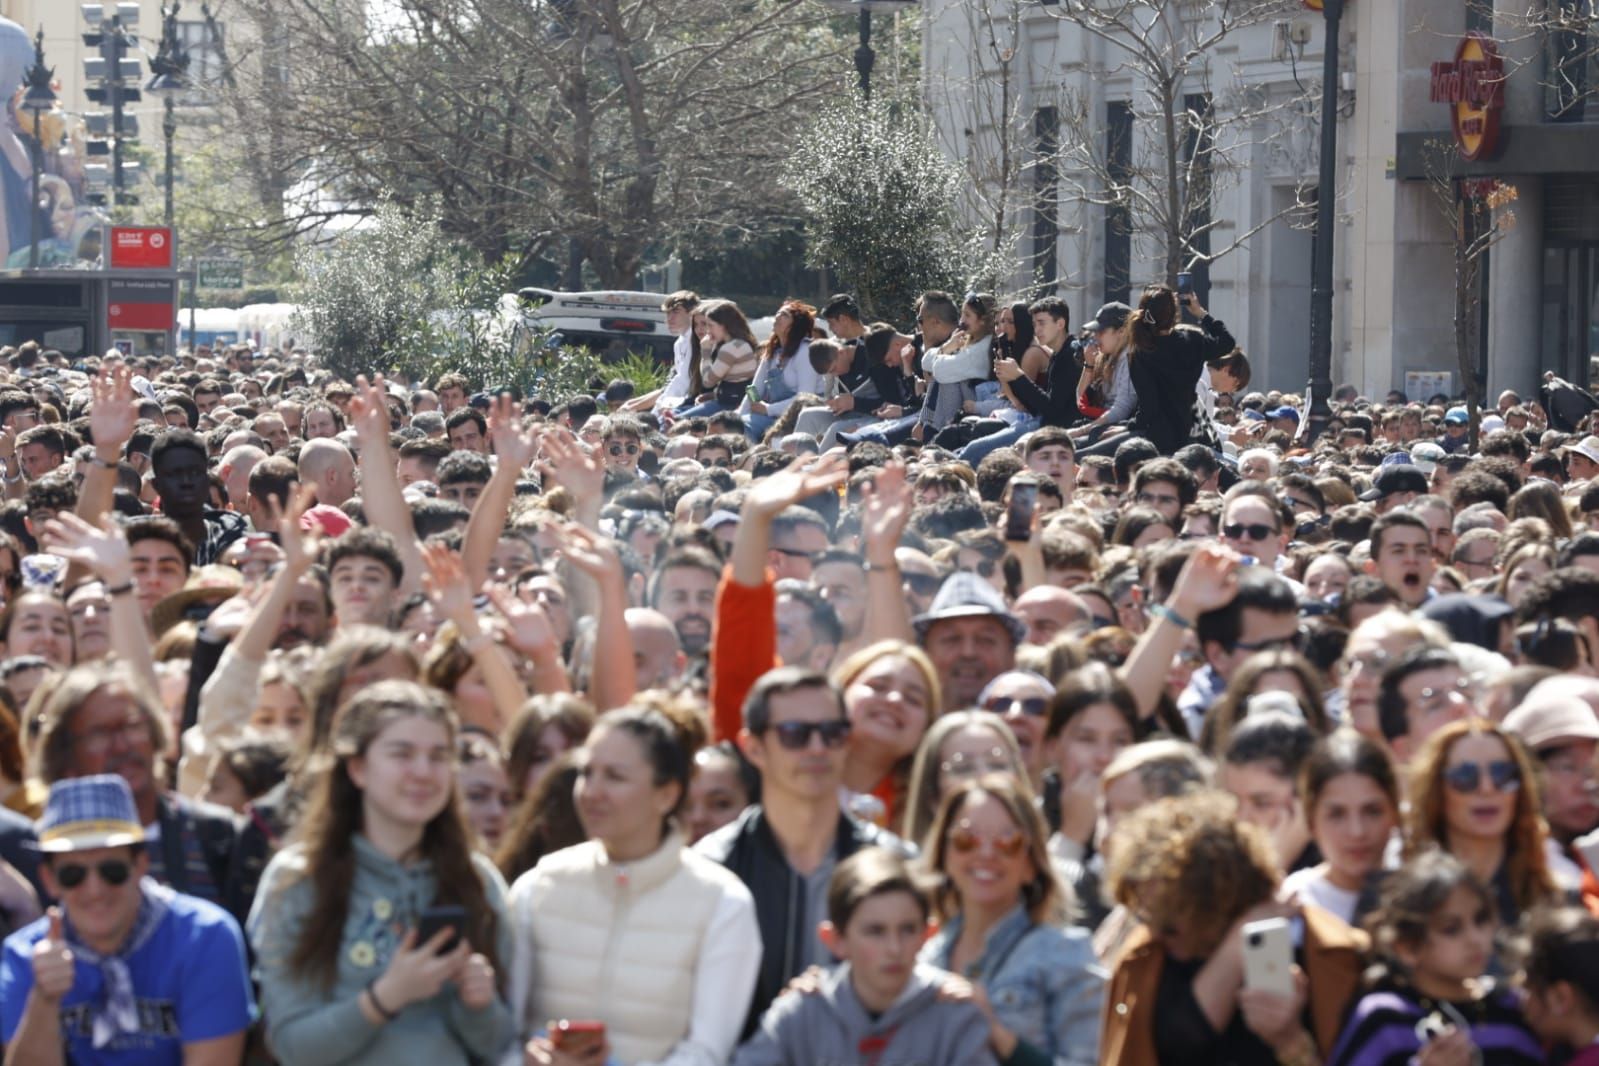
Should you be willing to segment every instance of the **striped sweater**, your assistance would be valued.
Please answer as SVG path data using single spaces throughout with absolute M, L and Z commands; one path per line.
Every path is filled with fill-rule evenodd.
M 1355 1005 L 1325 1066 L 1408 1066 L 1423 1047 L 1415 1029 L 1435 1008 L 1411 990 L 1387 985 L 1365 994 Z M 1478 1002 L 1451 1004 L 1469 1022 L 1471 1040 L 1480 1051 L 1482 1066 L 1529 1066 L 1546 1062 L 1541 1045 L 1526 1024 L 1514 996 L 1506 989 L 1496 988 Z
M 745 341 L 734 338 L 716 345 L 703 359 L 702 378 L 705 387 L 712 388 L 723 383 L 737 383 L 753 381 L 760 361 L 753 348 Z

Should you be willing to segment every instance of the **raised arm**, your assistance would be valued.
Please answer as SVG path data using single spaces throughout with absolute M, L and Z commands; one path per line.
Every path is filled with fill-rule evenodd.
M 617 550 L 609 540 L 577 524 L 569 523 L 560 528 L 563 558 L 575 569 L 593 581 L 598 591 L 598 605 L 589 698 L 598 712 L 626 705 L 637 692 L 636 663 L 625 615 L 628 605 L 626 579 Z
M 912 510 L 912 495 L 903 462 L 891 461 L 863 491 L 862 532 L 867 570 L 867 604 L 863 627 L 864 644 L 891 639 L 914 643 L 914 635 L 902 588 L 902 579 L 895 555 Z
M 1154 713 L 1172 662 L 1180 649 L 1184 631 L 1193 628 L 1201 613 L 1228 605 L 1236 594 L 1239 556 L 1222 545 L 1208 544 L 1200 547 L 1185 564 L 1166 603 L 1158 608 L 1151 608 L 1152 622 L 1140 637 L 1119 674 L 1134 695 L 1141 717 L 1146 718 Z
M 147 623 L 140 611 L 135 593 L 129 545 L 121 527 L 109 515 L 103 516 L 98 525 L 91 524 L 75 514 L 62 513 L 46 524 L 44 540 L 47 550 L 87 569 L 105 583 L 110 600 L 110 641 L 112 652 L 129 664 L 150 695 L 159 699 L 160 688 L 155 673 Z
M 137 409 L 132 400 L 131 370 L 124 365 L 115 363 L 105 367 L 91 382 L 91 404 L 89 412 L 89 428 L 95 455 L 79 491 L 76 513 L 90 522 L 95 522 L 112 509 L 118 466 L 137 423 Z
M 538 434 L 523 429 L 514 402 L 507 393 L 494 398 L 487 420 L 489 436 L 498 462 L 493 475 L 473 508 L 462 543 L 462 560 L 468 579 L 474 587 L 480 587 L 487 576 L 489 563 L 497 543 L 504 530 L 505 522 L 522 469 L 532 460 L 538 449 Z
M 423 582 L 440 615 L 455 625 L 460 635 L 461 643 L 479 669 L 494 706 L 495 721 L 467 721 L 462 724 L 477 726 L 497 735 L 519 710 L 527 695 L 515 670 L 490 633 L 483 630 L 477 617 L 473 589 L 466 575 L 460 555 L 448 547 L 435 543 L 422 546 L 422 558 L 427 569 Z
M 591 451 L 569 431 L 562 429 L 546 431 L 542 438 L 543 452 L 549 463 L 556 482 L 570 492 L 576 502 L 575 519 L 589 529 L 598 532 L 600 513 L 602 509 L 605 471 L 602 459 Z
M 369 523 L 373 528 L 384 529 L 393 536 L 404 567 L 399 593 L 402 599 L 420 588 L 424 568 L 411 514 L 399 483 L 396 460 L 389 440 L 390 426 L 383 377 L 379 373 L 370 384 L 364 376 L 358 376 L 348 411 L 350 424 L 360 445 L 361 500 Z

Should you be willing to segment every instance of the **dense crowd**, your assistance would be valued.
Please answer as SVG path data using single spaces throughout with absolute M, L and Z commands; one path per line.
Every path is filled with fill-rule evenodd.
M 1552 376 L 1538 398 L 1504 394 L 1491 411 L 1336 391 L 1325 430 L 1311 434 L 1303 397 L 1250 389 L 1250 358 L 1194 297 L 1157 286 L 1074 327 L 1067 303 L 925 293 L 911 333 L 863 319 L 854 299 L 785 303 L 760 340 L 734 302 L 675 292 L 663 306 L 677 346 L 668 384 L 644 395 L 618 380 L 580 396 L 526 395 L 463 378 L 339 380 L 311 352 L 238 346 L 73 362 L 31 343 L 0 352 L 0 1030 L 7 1064 L 671 1064 L 1335 1064 L 1599 1063 L 1599 504 L 1599 403 Z

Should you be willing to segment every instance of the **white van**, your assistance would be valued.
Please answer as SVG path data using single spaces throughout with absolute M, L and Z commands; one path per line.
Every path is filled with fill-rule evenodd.
M 672 363 L 674 337 L 667 329 L 667 315 L 661 308 L 665 298 L 664 294 L 626 291 L 601 291 L 564 293 L 536 287 L 519 289 L 517 295 L 527 307 L 523 319 L 530 328 L 553 329 L 560 339 L 554 343 L 586 347 L 598 353 L 608 361 L 618 361 L 631 353 L 652 355 L 659 362 Z

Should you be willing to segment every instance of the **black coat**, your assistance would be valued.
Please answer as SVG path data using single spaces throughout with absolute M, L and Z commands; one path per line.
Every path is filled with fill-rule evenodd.
M 1130 359 L 1130 376 L 1139 403 L 1134 423 L 1135 432 L 1153 443 L 1161 455 L 1169 456 L 1192 441 L 1200 417 L 1197 384 L 1207 363 L 1212 363 L 1236 349 L 1238 344 L 1223 323 L 1207 315 L 1196 329 L 1181 327 L 1157 339 L 1155 346 L 1148 350 L 1134 349 Z

